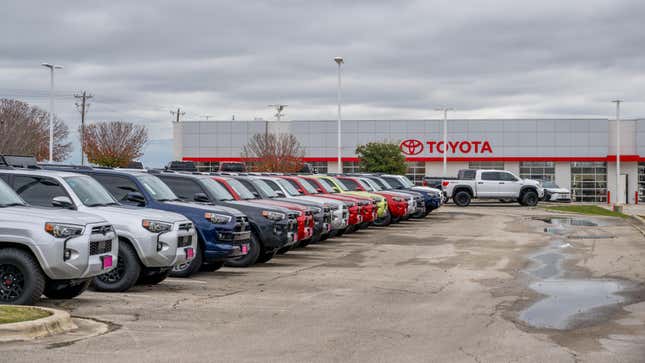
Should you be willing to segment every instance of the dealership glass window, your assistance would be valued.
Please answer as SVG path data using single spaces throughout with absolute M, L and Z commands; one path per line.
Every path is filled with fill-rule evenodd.
M 548 181 L 555 181 L 555 162 L 520 162 L 520 177 L 526 179 L 530 179 Z
M 359 162 L 343 162 L 343 173 L 356 173 L 360 172 L 360 167 Z
M 423 179 L 425 175 L 425 162 L 406 162 L 407 167 L 406 176 L 417 185 L 422 185 Z
M 314 171 L 315 173 L 322 174 L 326 174 L 328 171 L 328 162 L 324 161 L 320 161 L 316 162 L 311 162 L 309 163 Z
M 571 178 L 572 200 L 579 202 L 589 202 L 600 203 L 607 202 L 607 166 L 605 162 L 571 162 Z
M 638 188 L 639 202 L 645 202 L 645 162 L 642 162 L 638 164 Z
M 500 170 L 504 170 L 504 162 L 484 161 L 473 161 L 469 162 L 469 169 L 483 169 Z

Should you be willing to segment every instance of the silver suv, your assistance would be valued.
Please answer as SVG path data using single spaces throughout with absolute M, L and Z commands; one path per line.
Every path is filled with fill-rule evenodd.
M 118 240 L 112 226 L 100 217 L 76 211 L 43 209 L 29 206 L 6 184 L 0 179 L 0 304 L 33 304 L 38 301 L 43 293 L 49 298 L 64 299 L 76 297 L 88 287 L 92 277 L 108 272 L 114 268 L 117 263 Z
M 184 264 L 194 258 L 197 244 L 196 231 L 191 221 L 180 214 L 158 210 L 120 205 L 104 187 L 90 176 L 70 172 L 42 170 L 0 170 L 0 177 L 7 177 L 9 184 L 24 200 L 33 205 L 66 209 L 72 209 L 97 215 L 103 218 L 113 225 L 118 236 L 119 244 L 119 261 L 115 269 L 94 279 L 94 288 L 100 291 L 117 292 L 127 291 L 137 283 L 156 284 L 164 280 L 174 266 Z

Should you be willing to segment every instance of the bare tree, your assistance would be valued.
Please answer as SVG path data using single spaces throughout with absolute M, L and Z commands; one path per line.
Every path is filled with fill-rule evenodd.
M 40 108 L 33 106 L 21 101 L 8 99 L 0 99 L 0 154 L 9 154 L 34 156 L 39 160 L 46 160 L 49 155 L 49 113 Z M 66 141 L 69 135 L 69 129 L 61 119 L 54 117 L 54 137 L 53 160 L 58 161 L 63 161 L 69 156 L 72 150 L 71 143 Z
M 139 158 L 143 155 L 143 148 L 148 139 L 147 127 L 127 122 L 117 121 L 91 124 L 85 127 L 84 148 L 89 162 L 99 165 L 109 167 L 126 167 L 130 161 Z
M 278 134 L 267 133 L 253 135 L 246 146 L 244 146 L 242 154 L 243 157 L 254 161 L 254 167 L 257 171 L 276 172 L 296 172 L 300 170 L 303 164 L 304 150 L 295 136 L 291 134 Z

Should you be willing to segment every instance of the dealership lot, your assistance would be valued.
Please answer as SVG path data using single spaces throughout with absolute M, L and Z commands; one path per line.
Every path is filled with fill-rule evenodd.
M 626 221 L 593 217 L 596 226 L 570 226 L 554 235 L 569 244 L 563 248 L 570 257 L 560 265 L 567 277 L 583 280 L 613 279 L 623 287 L 621 303 L 595 309 L 564 330 L 536 328 L 521 320 L 522 313 L 542 298 L 530 286 L 530 257 L 554 243 L 553 225 L 534 218 L 549 216 L 543 209 L 530 209 L 513 205 L 476 205 L 463 209 L 446 205 L 423 220 L 405 222 L 383 229 L 372 228 L 301 249 L 248 269 L 225 268 L 215 273 L 196 275 L 188 280 L 171 278 L 154 287 L 138 286 L 124 294 L 101 294 L 90 291 L 70 301 L 43 300 L 43 304 L 70 310 L 74 315 L 109 322 L 110 333 L 80 340 L 82 334 L 0 346 L 1 361 L 35 361 L 73 359 L 93 361 L 136 360 L 143 361 L 333 361 L 554 361 L 641 362 L 645 354 L 645 291 L 642 284 L 645 273 L 645 238 Z

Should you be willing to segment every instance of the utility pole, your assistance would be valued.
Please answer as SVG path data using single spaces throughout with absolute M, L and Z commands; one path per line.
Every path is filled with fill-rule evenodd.
M 75 93 L 74 97 L 82 101 L 74 103 L 81 114 L 81 135 L 80 139 L 81 143 L 81 165 L 84 165 L 84 158 L 85 160 L 84 151 L 84 147 L 85 125 L 85 117 L 90 105 L 87 101 L 93 97 L 93 95 L 88 95 L 84 90 L 81 95 Z
M 447 115 L 448 111 L 452 111 L 455 109 L 451 108 L 443 107 L 445 108 L 438 108 L 434 110 L 443 112 L 443 146 L 444 150 L 443 155 L 443 176 L 447 178 L 447 155 L 448 151 L 447 128 Z
M 620 202 L 620 197 L 619 193 L 620 189 L 620 158 L 621 148 L 620 141 L 621 143 L 620 133 L 621 129 L 620 128 L 620 104 L 624 101 L 620 100 L 613 100 L 612 102 L 616 104 L 616 188 L 615 201 L 614 205 L 619 204 Z
M 176 122 L 179 123 L 180 121 L 180 116 L 184 116 L 185 114 L 185 112 L 181 111 L 181 108 L 177 108 L 177 111 L 170 111 L 170 113 L 171 115 L 176 116 Z
M 342 123 L 341 110 L 342 91 L 341 84 L 341 66 L 344 62 L 343 57 L 335 57 L 334 60 L 338 65 L 337 84 L 337 139 L 337 154 L 338 172 L 342 173 L 343 169 L 342 164 L 342 157 L 341 134 L 341 121 Z
M 50 72 L 50 81 L 49 104 L 49 164 L 53 163 L 53 155 L 54 141 L 53 143 L 54 135 L 54 71 L 57 69 L 62 69 L 64 66 L 47 63 L 42 63 L 41 66 L 49 68 Z

